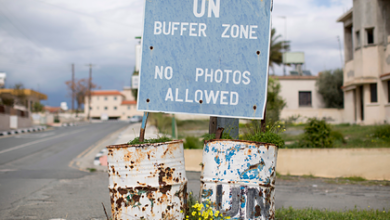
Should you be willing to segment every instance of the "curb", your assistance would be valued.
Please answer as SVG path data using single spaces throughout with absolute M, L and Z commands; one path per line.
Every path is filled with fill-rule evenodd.
M 43 131 L 47 129 L 46 126 L 39 126 L 35 127 L 22 129 L 13 130 L 0 132 L 0 136 L 5 136 L 17 134 L 28 133 L 34 132 Z

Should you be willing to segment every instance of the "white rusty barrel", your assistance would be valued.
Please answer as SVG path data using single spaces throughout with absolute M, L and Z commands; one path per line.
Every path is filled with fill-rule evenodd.
M 114 219 L 183 219 L 185 213 L 180 211 L 186 207 L 187 181 L 185 171 L 185 167 L 183 145 L 183 141 L 170 141 L 170 142 L 150 144 L 134 145 L 126 145 L 128 144 L 108 146 L 108 162 L 109 186 L 111 201 L 111 210 Z
M 274 219 L 275 211 L 274 194 L 275 196 L 275 170 L 277 154 L 277 148 L 275 145 L 256 142 L 233 140 L 212 140 L 206 141 L 203 151 L 203 163 L 201 177 L 201 190 L 200 195 L 202 203 L 209 199 L 213 208 L 219 211 L 226 216 L 229 216 L 233 219 Z

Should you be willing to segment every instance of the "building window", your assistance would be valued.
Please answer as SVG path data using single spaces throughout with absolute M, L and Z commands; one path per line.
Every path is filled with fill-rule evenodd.
M 114 106 L 114 110 L 117 110 L 117 108 L 118 107 Z
M 388 96 L 388 103 L 390 103 L 390 80 L 388 81 L 387 82 Z
M 378 102 L 377 91 L 377 84 L 375 83 L 371 84 L 370 85 L 370 91 L 371 99 L 371 103 L 375 103 Z
M 96 100 L 99 100 L 99 96 L 98 97 L 97 95 Z
M 107 101 L 107 97 L 104 97 L 104 100 Z
M 114 100 L 117 100 L 117 98 L 118 97 L 114 96 Z
M 299 91 L 299 106 L 302 107 L 307 107 L 312 106 L 311 91 Z
M 97 106 L 97 110 L 99 110 L 99 106 Z
M 127 106 L 127 109 L 130 110 L 130 106 Z
M 92 107 L 89 107 L 90 110 L 92 110 Z
M 104 108 L 104 110 L 107 110 L 108 109 L 106 105 Z
M 370 29 L 366 29 L 367 40 L 367 44 L 374 44 L 374 28 L 368 28 Z
M 359 48 L 360 46 L 360 41 L 361 43 L 360 38 L 360 31 L 356 31 L 356 48 Z

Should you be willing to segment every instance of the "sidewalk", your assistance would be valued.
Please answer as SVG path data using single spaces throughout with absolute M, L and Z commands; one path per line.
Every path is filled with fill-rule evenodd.
M 91 171 L 95 170 L 100 171 L 107 171 L 107 151 L 106 147 L 110 145 L 124 144 L 135 138 L 139 136 L 140 128 L 142 123 L 135 123 L 128 126 L 118 131 L 108 135 L 96 144 L 87 149 L 69 164 L 69 166 L 80 170 L 87 171 Z M 156 138 L 163 135 L 158 133 L 157 127 L 151 125 L 146 127 L 145 134 L 145 139 Z

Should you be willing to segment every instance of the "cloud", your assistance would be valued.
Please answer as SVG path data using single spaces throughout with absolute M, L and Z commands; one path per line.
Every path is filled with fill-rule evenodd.
M 76 78 L 88 78 L 88 67 L 85 65 L 91 63 L 95 65 L 93 69 L 93 81 L 104 89 L 120 89 L 124 86 L 130 86 L 130 77 L 134 69 L 135 59 L 135 46 L 138 42 L 134 36 L 141 36 L 142 32 L 144 5 L 144 1 L 138 0 L 118 0 L 114 1 L 92 0 L 20 0 L 18 1 L 0 1 L 0 71 L 7 72 L 7 86 L 12 87 L 15 83 L 22 82 L 28 88 L 38 89 L 49 96 L 48 104 L 59 106 L 61 101 L 67 101 L 70 107 L 70 102 L 64 82 L 71 79 L 71 64 L 74 63 L 76 68 Z M 302 0 L 298 1 L 284 0 L 274 1 L 273 24 L 279 34 L 285 35 L 285 22 L 287 22 L 287 37 L 291 42 L 291 50 L 305 52 L 307 62 L 306 67 L 316 73 L 326 68 L 341 68 L 339 47 L 337 37 L 343 38 L 342 24 L 336 22 L 337 18 L 353 5 L 351 0 Z M 282 67 L 275 67 L 276 74 L 282 74 Z M 284 15 L 286 19 L 279 17 Z

